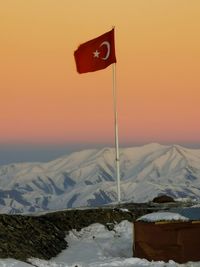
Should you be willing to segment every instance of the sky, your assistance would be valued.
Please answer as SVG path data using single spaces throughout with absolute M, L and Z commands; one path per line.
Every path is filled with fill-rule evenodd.
M 200 146 L 200 126 L 199 122 L 200 80 L 199 72 L 200 66 L 200 0 L 194 0 L 59 0 L 0 0 L 0 111 L 0 164 L 6 152 L 11 161 L 14 154 L 17 161 L 17 150 L 30 151 L 25 154 L 28 160 L 32 149 L 39 152 L 38 157 L 42 150 L 56 149 L 72 150 L 92 146 L 114 145 L 114 125 L 112 83 L 112 67 L 92 73 L 82 74 L 77 73 L 73 54 L 79 45 L 108 31 L 115 25 L 115 45 L 117 61 L 116 67 L 117 85 L 117 102 L 119 129 L 119 141 L 121 146 L 153 142 L 164 143 L 175 143 Z

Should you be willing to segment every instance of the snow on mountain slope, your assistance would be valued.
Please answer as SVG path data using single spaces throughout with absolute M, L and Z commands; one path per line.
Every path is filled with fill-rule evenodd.
M 117 197 L 116 189 L 115 166 L 115 152 L 113 148 L 105 148 L 100 150 L 96 149 L 85 150 L 67 155 L 47 163 L 28 163 L 12 164 L 0 167 L 0 212 L 7 212 L 14 213 L 29 212 L 85 206 L 96 206 L 116 201 Z M 200 150 L 186 148 L 176 145 L 166 146 L 153 143 L 144 146 L 127 148 L 120 149 L 121 181 L 122 201 L 146 202 L 150 200 L 161 193 L 167 194 L 178 198 L 187 197 L 200 199 Z

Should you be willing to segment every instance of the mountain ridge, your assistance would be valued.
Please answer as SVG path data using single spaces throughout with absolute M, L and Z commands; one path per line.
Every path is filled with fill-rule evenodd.
M 18 163 L 0 166 L 0 213 L 24 213 L 41 211 L 86 206 L 97 206 L 115 202 L 117 198 L 115 172 L 115 149 L 107 147 L 102 149 L 88 149 L 73 153 L 45 163 Z M 122 200 L 129 202 L 145 202 L 151 200 L 156 196 L 160 194 L 167 194 L 175 198 L 187 197 L 200 200 L 200 149 L 191 149 L 176 145 L 167 146 L 155 143 L 151 143 L 143 146 L 139 146 L 120 149 L 121 184 Z

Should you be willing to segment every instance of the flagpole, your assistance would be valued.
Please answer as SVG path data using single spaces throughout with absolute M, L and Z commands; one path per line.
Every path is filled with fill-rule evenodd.
M 119 149 L 119 145 L 118 128 L 118 119 L 117 106 L 117 102 L 116 85 L 116 63 L 114 63 L 113 65 L 112 63 L 112 68 L 113 92 L 114 111 L 114 116 L 115 134 L 115 153 L 116 169 L 117 185 L 117 189 L 118 203 L 122 202 L 121 201 L 121 197 L 120 182 L 120 166 Z

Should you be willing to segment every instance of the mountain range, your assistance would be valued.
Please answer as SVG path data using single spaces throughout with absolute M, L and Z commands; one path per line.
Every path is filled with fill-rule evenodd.
M 115 152 L 114 148 L 106 148 L 102 149 L 89 149 L 67 155 L 46 163 L 19 163 L 0 166 L 0 213 L 31 213 L 40 211 L 57 210 L 76 207 L 98 206 L 117 201 L 115 166 Z M 162 145 L 154 143 L 147 145 L 120 149 L 121 192 L 121 197 L 123 202 L 146 202 L 161 194 L 166 194 L 175 198 L 187 198 L 195 200 L 200 200 L 200 149 L 190 149 L 177 145 Z

